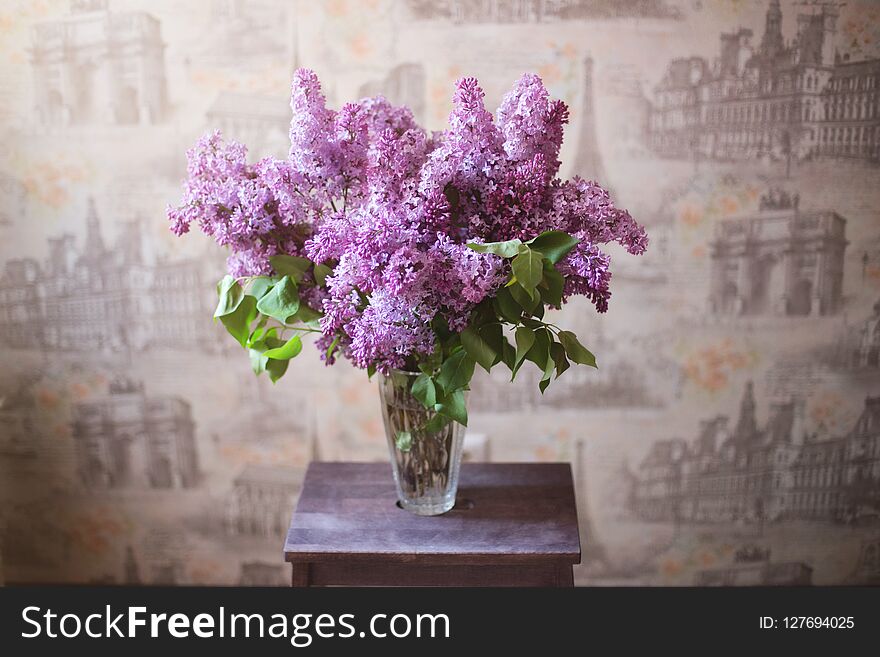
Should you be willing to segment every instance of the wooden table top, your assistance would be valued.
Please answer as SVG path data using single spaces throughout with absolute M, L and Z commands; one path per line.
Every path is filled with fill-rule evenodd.
M 284 549 L 286 561 L 295 562 L 353 560 L 430 564 L 512 564 L 580 563 L 580 549 L 577 515 L 571 469 L 569 463 L 462 463 L 456 508 L 444 515 L 428 517 L 414 515 L 398 507 L 390 463 L 314 462 L 308 468 L 300 498 L 289 528 Z

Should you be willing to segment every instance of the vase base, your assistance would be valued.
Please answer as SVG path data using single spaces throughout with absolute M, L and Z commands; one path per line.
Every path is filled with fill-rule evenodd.
M 416 500 L 408 500 L 400 499 L 397 504 L 399 507 L 417 515 L 426 516 L 432 516 L 441 515 L 451 510 L 455 505 L 455 495 L 449 496 L 424 498 Z

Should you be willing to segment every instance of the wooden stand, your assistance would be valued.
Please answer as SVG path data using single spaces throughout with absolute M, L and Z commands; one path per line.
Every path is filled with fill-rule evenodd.
M 571 467 L 566 463 L 462 464 L 456 508 L 441 516 L 419 517 L 398 507 L 389 463 L 312 462 L 307 472 L 300 499 L 292 518 L 285 545 L 285 559 L 292 564 L 292 586 L 573 586 L 572 568 L 581 558 Z

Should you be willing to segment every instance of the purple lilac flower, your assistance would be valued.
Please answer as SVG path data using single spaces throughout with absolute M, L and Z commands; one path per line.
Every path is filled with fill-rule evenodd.
M 643 253 L 648 245 L 645 230 L 624 210 L 616 207 L 604 187 L 577 177 L 567 182 L 557 178 L 559 155 L 568 110 L 563 102 L 551 99 L 539 77 L 525 74 L 504 98 L 494 117 L 484 106 L 484 92 L 473 77 L 457 81 L 447 130 L 429 135 L 415 123 L 411 111 L 378 97 L 346 104 L 338 112 L 328 108 L 316 74 L 300 68 L 292 82 L 289 157 L 281 160 L 267 158 L 248 165 L 245 146 L 223 140 L 218 132 L 204 136 L 188 154 L 188 175 L 181 205 L 168 211 L 172 230 L 180 236 L 194 223 L 230 251 L 229 272 L 236 277 L 273 273 L 269 258 L 278 253 L 304 256 L 333 268 L 325 287 L 318 287 L 308 274 L 299 287 L 302 300 L 323 312 L 318 346 L 324 351 L 334 342 L 338 347 L 327 363 L 341 355 L 357 365 L 387 371 L 430 353 L 434 348 L 433 320 L 441 316 L 453 331 L 465 328 L 476 305 L 494 296 L 510 277 L 508 260 L 470 250 L 465 244 L 518 238 L 526 241 L 548 230 L 562 230 L 581 240 L 556 267 L 565 278 L 563 299 L 584 294 L 604 313 L 610 297 L 610 257 L 600 247 L 614 241 L 633 254 Z

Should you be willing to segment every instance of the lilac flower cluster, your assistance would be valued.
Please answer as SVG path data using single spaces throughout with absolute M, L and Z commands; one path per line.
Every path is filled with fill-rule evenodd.
M 511 277 L 509 260 L 469 249 L 467 243 L 531 239 L 547 230 L 561 230 L 580 241 L 556 266 L 565 279 L 563 297 L 587 295 L 601 313 L 608 308 L 611 259 L 600 246 L 615 241 L 635 255 L 646 251 L 646 232 L 625 210 L 617 209 L 604 188 L 579 178 L 560 181 L 558 157 L 569 112 L 563 102 L 551 98 L 537 75 L 524 75 L 504 99 L 495 116 L 485 109 L 483 92 L 474 77 L 458 80 L 448 130 L 430 135 L 416 124 L 410 111 L 378 97 L 347 104 L 337 111 L 328 109 L 315 73 L 301 68 L 293 79 L 289 158 L 282 160 L 267 158 L 250 166 L 244 146 L 223 142 L 218 132 L 202 138 L 188 154 L 188 177 L 181 206 L 168 209 L 173 231 L 183 235 L 194 221 L 220 244 L 230 247 L 229 272 L 236 277 L 272 274 L 269 257 L 276 254 L 303 256 L 332 270 L 322 287 L 311 277 L 299 286 L 304 299 L 322 314 L 320 347 L 333 345 L 356 365 L 385 371 L 417 362 L 435 350 L 434 320 L 441 318 L 454 333 L 465 328 L 475 307 L 498 292 Z

